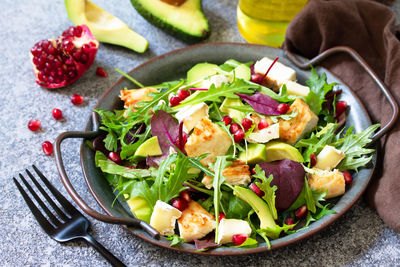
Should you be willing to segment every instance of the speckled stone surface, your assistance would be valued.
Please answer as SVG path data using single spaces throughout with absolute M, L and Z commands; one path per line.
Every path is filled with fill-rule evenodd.
M 53 157 L 47 157 L 42 152 L 41 143 L 46 140 L 53 141 L 58 134 L 66 130 L 82 130 L 90 112 L 99 97 L 120 76 L 112 69 L 117 68 L 127 71 L 156 55 L 186 46 L 186 44 L 173 38 L 151 25 L 135 12 L 129 1 L 94 1 L 107 10 L 121 18 L 149 40 L 150 44 L 149 50 L 144 54 L 137 54 L 126 49 L 108 45 L 101 45 L 94 65 L 78 82 L 64 89 L 50 91 L 40 87 L 35 84 L 28 53 L 33 44 L 39 40 L 58 36 L 62 31 L 71 25 L 64 8 L 63 1 L 20 0 L 1 0 L 0 7 L 1 40 L 0 45 L 0 142 L 2 146 L 0 158 L 0 249 L 0 266 L 108 266 L 107 262 L 93 249 L 82 242 L 58 243 L 49 238 L 38 225 L 19 194 L 11 179 L 34 162 L 66 196 L 67 194 L 60 182 Z M 92 220 L 92 234 L 126 264 L 132 266 L 175 266 L 186 265 L 207 266 L 236 265 L 262 266 L 266 265 L 279 266 L 335 266 L 339 265 L 360 266 L 400 266 L 400 235 L 387 228 L 375 212 L 369 208 L 361 199 L 349 212 L 327 229 L 300 243 L 279 250 L 261 254 L 238 257 L 215 257 L 197 256 L 179 253 L 151 245 L 125 231 L 118 226 L 106 224 Z M 212 33 L 207 42 L 225 41 L 244 42 L 236 27 L 236 1 L 228 0 L 204 0 L 204 9 L 211 22 Z M 83 180 L 79 163 L 79 141 L 66 141 L 63 147 L 66 168 L 78 191 L 91 206 L 97 207 Z M 36 118 L 42 121 L 42 130 L 36 134 L 28 130 L 27 125 L 29 120 Z M 73 106 L 68 98 L 75 93 L 85 96 L 85 103 L 80 106 Z M 50 114 L 54 107 L 60 108 L 64 113 L 66 120 L 62 122 L 55 121 Z M 100 78 L 95 75 L 96 66 L 102 66 L 110 75 L 106 78 Z M 400 15 L 400 4 L 397 0 L 392 8 Z

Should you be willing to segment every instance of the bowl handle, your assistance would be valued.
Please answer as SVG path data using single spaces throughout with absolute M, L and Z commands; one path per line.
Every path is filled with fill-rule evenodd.
M 153 237 L 153 238 L 158 239 L 160 238 L 159 232 L 147 223 L 141 220 L 136 218 L 120 217 L 116 217 L 103 214 L 98 212 L 90 207 L 80 196 L 76 191 L 70 181 L 65 170 L 61 153 L 61 144 L 63 140 L 70 138 L 77 138 L 92 139 L 98 136 L 101 133 L 97 130 L 95 131 L 89 131 L 85 132 L 75 131 L 64 132 L 57 137 L 55 141 L 55 147 L 54 151 L 57 168 L 60 175 L 61 180 L 70 196 L 85 213 L 96 219 L 107 223 L 116 224 L 120 224 L 135 227 L 140 227 Z M 99 128 L 94 124 L 95 129 Z
M 381 137 L 390 131 L 394 125 L 397 119 L 399 112 L 398 104 L 394 98 L 389 90 L 363 58 L 353 49 L 349 47 L 343 46 L 338 46 L 325 50 L 324 52 L 313 58 L 307 62 L 301 62 L 295 55 L 290 52 L 286 50 L 285 55 L 298 67 L 302 69 L 309 69 L 311 65 L 317 65 L 325 59 L 330 56 L 336 53 L 346 53 L 352 57 L 368 74 L 372 78 L 383 93 L 388 101 L 391 107 L 392 111 L 392 116 L 389 122 L 380 129 L 372 138 L 371 144 L 377 141 Z

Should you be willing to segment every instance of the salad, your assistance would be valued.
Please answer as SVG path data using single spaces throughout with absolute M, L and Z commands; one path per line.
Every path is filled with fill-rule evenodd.
M 345 101 L 338 101 L 341 91 L 336 83 L 328 83 L 325 73 L 318 75 L 314 68 L 305 86 L 296 82 L 296 72 L 278 61 L 265 57 L 255 62 L 242 63 L 233 59 L 227 60 L 224 64 L 198 63 L 189 70 L 185 79 L 165 82 L 159 85 L 145 86 L 125 73 L 120 72 L 140 88 L 121 90 L 120 97 L 125 104 L 122 110 L 96 110 L 101 118 L 103 134 L 89 143 L 95 151 L 96 166 L 101 169 L 109 183 L 118 193 L 117 197 L 127 202 L 134 216 L 149 223 L 176 246 L 183 242 L 193 242 L 198 250 L 204 250 L 219 246 L 256 247 L 261 241 L 270 246 L 270 240 L 304 230 L 311 223 L 330 213 L 336 199 L 343 194 L 352 182 L 352 173 L 365 166 L 371 161 L 373 149 L 367 148 L 372 133 L 380 127 L 377 123 L 359 133 L 353 133 L 353 127 L 343 129 L 348 107 Z

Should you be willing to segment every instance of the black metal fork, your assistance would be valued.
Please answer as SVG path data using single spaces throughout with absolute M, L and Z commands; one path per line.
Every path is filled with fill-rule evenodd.
M 59 192 L 38 169 L 34 164 L 32 167 L 45 185 L 62 207 L 63 210 L 57 205 L 28 169 L 25 171 L 45 199 L 50 205 L 56 214 L 53 213 L 38 195 L 22 174 L 19 174 L 21 180 L 36 201 L 47 216 L 48 220 L 28 195 L 16 178 L 13 179 L 17 187 L 34 216 L 44 231 L 53 239 L 61 243 L 73 240 L 80 239 L 85 241 L 99 252 L 110 263 L 114 266 L 126 266 L 103 246 L 87 233 L 90 225 L 89 220 L 85 217 Z M 55 217 L 57 213 L 59 218 Z

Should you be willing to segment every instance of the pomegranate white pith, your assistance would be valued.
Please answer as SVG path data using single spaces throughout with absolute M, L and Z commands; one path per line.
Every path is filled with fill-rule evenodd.
M 72 83 L 82 76 L 85 71 L 93 64 L 99 44 L 86 25 L 79 25 L 81 26 L 71 27 L 64 31 L 61 36 L 55 39 L 43 40 L 35 44 L 31 50 L 30 54 L 34 72 L 36 77 L 36 82 L 41 86 L 49 89 L 63 87 Z

